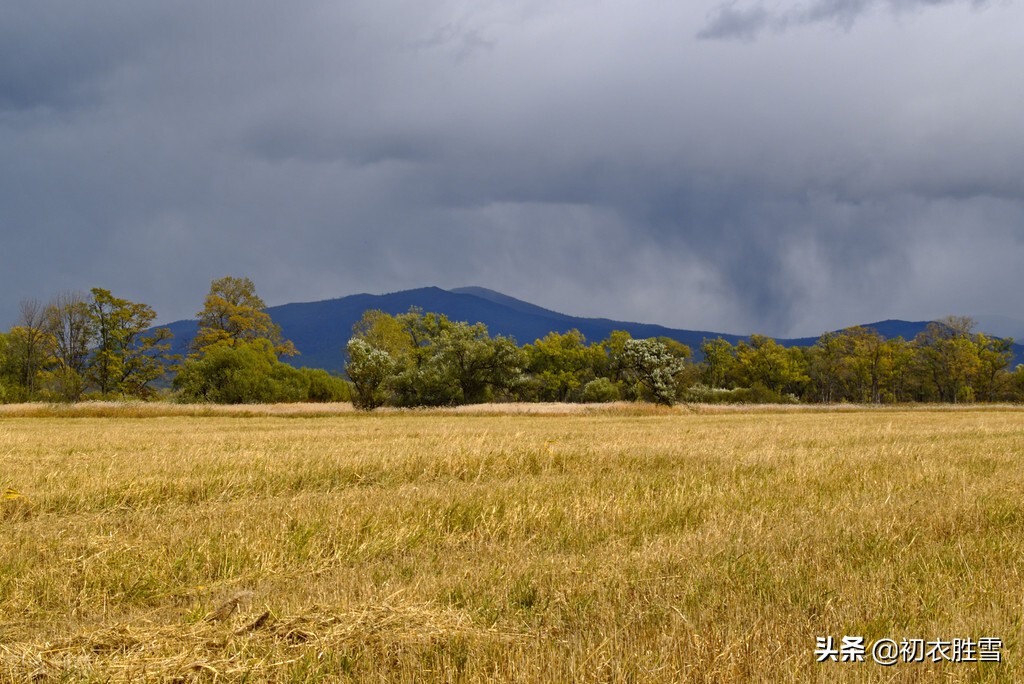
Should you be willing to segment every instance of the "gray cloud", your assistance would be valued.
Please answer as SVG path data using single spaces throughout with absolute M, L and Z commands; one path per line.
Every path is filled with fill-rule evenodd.
M 783 31 L 791 27 L 822 23 L 833 24 L 847 30 L 860 18 L 878 6 L 896 14 L 901 14 L 930 7 L 951 4 L 964 4 L 979 8 L 988 4 L 988 0 L 816 0 L 785 9 L 767 9 L 762 2 L 740 6 L 736 0 L 731 0 L 717 5 L 706 24 L 697 34 L 698 39 L 736 39 L 750 41 L 766 30 Z
M 813 3 L 800 11 L 844 8 L 862 23 L 839 42 L 821 32 L 797 31 L 742 45 L 691 38 L 708 19 L 723 16 L 714 3 L 483 2 L 221 3 L 98 3 L 62 15 L 58 3 L 41 0 L 0 8 L 0 227 L 2 231 L 0 325 L 13 324 L 19 299 L 99 286 L 154 306 L 164 322 L 195 314 L 213 277 L 248 274 L 270 304 L 423 286 L 485 285 L 562 311 L 730 332 L 809 335 L 856 322 L 980 312 L 1020 317 L 1012 261 L 1024 257 L 1024 141 L 1018 131 L 1024 104 L 1024 75 L 998 66 L 1024 59 L 1016 29 L 1024 15 L 1017 6 L 996 4 L 979 13 L 967 2 L 949 2 L 920 22 L 873 21 L 860 10 L 921 3 Z M 766 5 L 734 5 L 735 35 L 756 36 L 780 16 Z

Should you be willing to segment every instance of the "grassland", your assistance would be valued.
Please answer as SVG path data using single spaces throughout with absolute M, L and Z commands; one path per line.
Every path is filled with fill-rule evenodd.
M 73 408 L 15 407 L 0 412 L 0 681 L 553 681 L 669 682 L 674 681 L 1024 681 L 1024 580 L 1024 409 L 677 409 L 548 407 L 517 413 L 489 407 L 460 411 L 357 413 L 341 408 L 272 407 L 241 410 L 103 405 Z M 934 664 L 815 663 L 816 636 L 939 639 L 995 637 L 1003 639 L 1002 663 Z

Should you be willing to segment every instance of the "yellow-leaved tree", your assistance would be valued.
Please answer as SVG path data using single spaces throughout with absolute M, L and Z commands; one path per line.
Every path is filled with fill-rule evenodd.
M 237 347 L 258 340 L 269 340 L 277 356 L 292 356 L 298 353 L 293 344 L 282 337 L 280 327 L 273 323 L 269 314 L 265 312 L 266 305 L 256 293 L 254 284 L 250 279 L 227 276 L 213 281 L 204 303 L 204 307 L 198 314 L 198 331 L 191 344 L 191 356 L 196 357 L 215 345 L 222 344 Z

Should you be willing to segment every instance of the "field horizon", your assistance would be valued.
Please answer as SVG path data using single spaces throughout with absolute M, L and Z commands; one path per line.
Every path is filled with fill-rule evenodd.
M 914 402 L 898 404 L 855 403 L 849 402 L 780 404 L 679 402 L 671 406 L 642 401 L 620 401 L 587 403 L 575 402 L 488 402 L 447 406 L 398 407 L 381 406 L 368 411 L 358 409 L 350 402 L 297 402 L 226 404 L 194 402 L 132 400 L 85 400 L 77 402 L 52 402 L 40 401 L 0 404 L 0 418 L 62 417 L 133 418 L 182 416 L 187 417 L 329 416 L 356 415 L 598 415 L 680 415 L 869 412 L 960 412 L 1017 411 L 1024 415 L 1024 404 L 989 402 L 960 403 Z
M 0 681 L 707 681 L 1020 681 L 1024 598 L 1018 561 L 1024 554 L 1024 408 L 1016 406 L 701 406 L 502 404 L 439 409 L 356 411 L 346 404 L 218 406 L 100 402 L 75 405 L 34 404 L 0 407 L 0 516 L 6 533 L 0 542 Z M 817 638 L 999 640 L 1001 662 L 906 662 L 815 662 Z

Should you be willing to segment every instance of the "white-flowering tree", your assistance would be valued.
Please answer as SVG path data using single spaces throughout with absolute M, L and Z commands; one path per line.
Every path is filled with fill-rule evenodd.
M 672 353 L 666 344 L 655 338 L 647 339 L 629 339 L 624 342 L 622 349 L 622 365 L 633 377 L 650 391 L 657 403 L 668 405 L 674 404 L 677 394 L 678 377 L 686 370 L 685 356 Z
M 353 402 L 357 408 L 372 410 L 386 401 L 386 382 L 395 371 L 397 365 L 388 352 L 376 348 L 362 338 L 354 337 L 347 344 L 348 361 L 346 365 L 346 372 L 354 387 Z

